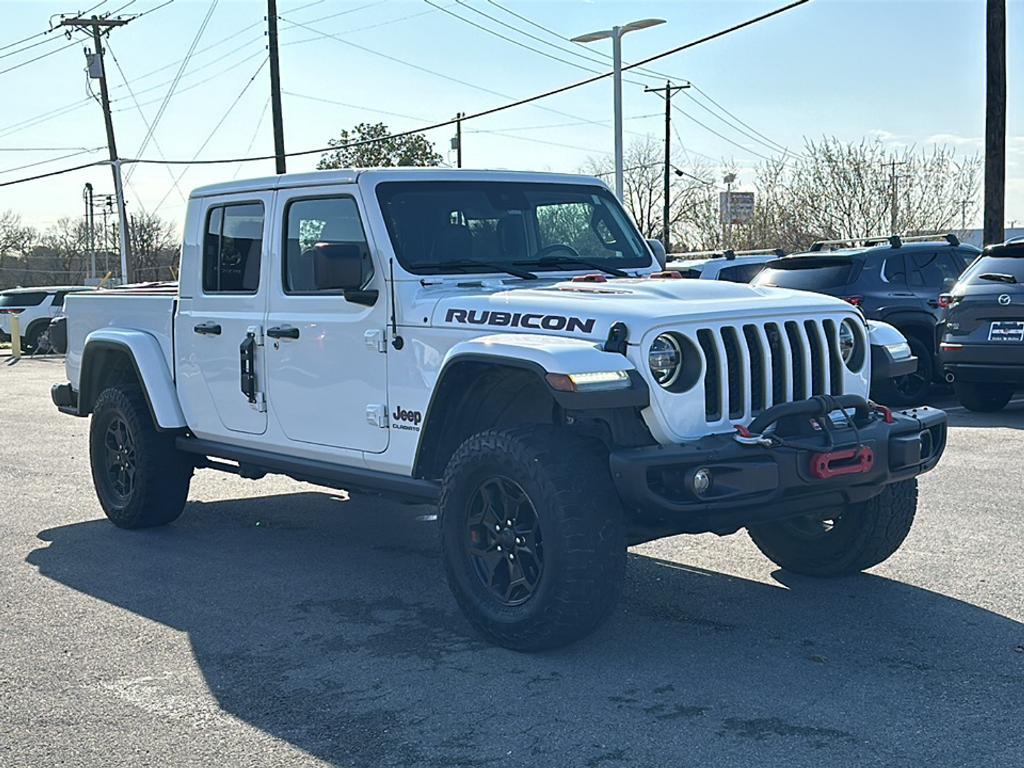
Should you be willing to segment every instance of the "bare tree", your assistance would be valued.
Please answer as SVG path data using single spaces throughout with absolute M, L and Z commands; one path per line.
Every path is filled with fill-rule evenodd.
M 131 243 L 131 251 L 135 265 L 131 272 L 138 281 L 151 281 L 176 279 L 176 272 L 180 258 L 180 248 L 175 227 L 169 222 L 152 213 L 144 213 L 131 216 L 129 222 L 129 235 Z
M 624 154 L 624 183 L 625 205 L 632 215 L 637 226 L 645 237 L 662 239 L 664 187 L 663 169 L 664 159 L 663 143 L 648 135 L 631 143 Z M 705 238 L 703 233 L 714 193 L 713 174 L 706 166 L 685 166 L 683 160 L 673 157 L 672 168 L 677 171 L 670 186 L 670 209 L 669 228 L 674 251 L 694 241 L 703 243 Z M 614 171 L 611 158 L 589 158 L 582 171 L 609 179 Z
M 11 287 L 21 284 L 24 277 L 23 260 L 30 250 L 36 235 L 34 228 L 22 224 L 21 216 L 12 211 L 8 210 L 0 213 L 0 287 Z

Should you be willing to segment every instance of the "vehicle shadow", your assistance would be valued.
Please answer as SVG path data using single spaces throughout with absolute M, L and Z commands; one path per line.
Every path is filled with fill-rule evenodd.
M 1024 624 L 956 599 L 872 575 L 823 582 L 776 573 L 774 583 L 752 581 L 640 555 L 630 555 L 627 586 L 616 615 L 594 636 L 568 649 L 530 656 L 490 646 L 478 639 L 457 611 L 444 583 L 431 510 L 318 492 L 191 505 L 177 523 L 163 529 L 128 533 L 99 520 L 52 528 L 37 535 L 44 544 L 26 558 L 41 574 L 75 590 L 187 634 L 197 666 L 220 710 L 329 763 L 356 766 L 480 766 L 496 762 L 537 766 L 672 765 L 979 765 L 1017 764 L 1024 747 L 1019 726 L 1024 696 Z M 131 688 L 146 679 L 150 696 L 182 697 L 151 677 L 145 645 L 117 663 L 125 679 L 104 681 L 105 689 L 137 702 Z
M 973 412 L 959 407 L 947 411 L 950 427 L 957 428 L 991 428 L 1024 429 L 1024 395 L 1018 394 L 1013 401 L 1002 410 L 992 413 Z

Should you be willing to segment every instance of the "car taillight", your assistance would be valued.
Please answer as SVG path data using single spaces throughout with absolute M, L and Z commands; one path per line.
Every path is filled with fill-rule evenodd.
M 0 309 L 0 314 L 19 314 L 23 312 L 25 308 L 10 308 L 6 309 Z
M 852 305 L 857 307 L 861 306 L 863 300 L 861 296 L 849 296 L 844 298 L 844 300 Z
M 952 295 L 947 293 L 943 293 L 938 296 L 938 304 L 939 308 L 947 309 L 953 305 L 954 301 Z

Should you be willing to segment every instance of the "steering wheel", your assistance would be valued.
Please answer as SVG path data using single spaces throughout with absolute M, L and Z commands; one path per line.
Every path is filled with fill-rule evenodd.
M 580 257 L 580 253 L 570 245 L 562 243 L 556 243 L 539 249 L 534 255 L 534 257 L 541 257 L 559 250 L 565 250 L 572 254 L 573 257 L 578 258 Z

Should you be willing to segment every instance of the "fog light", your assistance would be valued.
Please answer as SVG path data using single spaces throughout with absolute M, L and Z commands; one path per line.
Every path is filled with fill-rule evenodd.
M 694 493 L 699 496 L 704 496 L 709 492 L 712 486 L 712 474 L 710 470 L 706 468 L 700 468 L 693 473 L 691 481 Z

